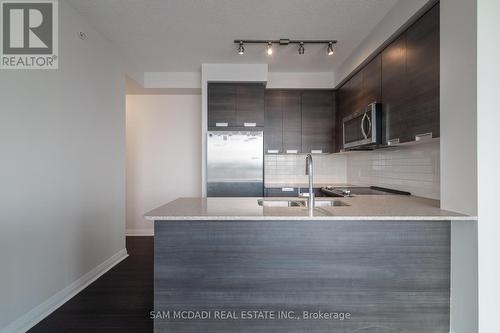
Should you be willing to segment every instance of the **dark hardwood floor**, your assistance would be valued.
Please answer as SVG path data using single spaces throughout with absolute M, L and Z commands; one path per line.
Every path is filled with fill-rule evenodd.
M 149 319 L 149 313 L 153 308 L 153 237 L 127 237 L 126 242 L 129 257 L 120 263 L 97 280 L 34 327 L 28 332 L 49 332 L 53 333 L 62 332 L 153 332 L 153 320 Z

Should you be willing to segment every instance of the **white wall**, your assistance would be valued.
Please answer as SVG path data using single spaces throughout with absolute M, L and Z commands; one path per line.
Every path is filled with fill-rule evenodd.
M 59 70 L 0 71 L 0 293 L 0 332 L 19 332 L 25 330 L 48 311 L 108 264 L 112 264 L 125 257 L 125 105 L 124 82 L 125 69 L 117 52 L 64 1 L 60 1 L 60 41 L 59 45 L 60 57 Z M 78 31 L 85 31 L 89 37 L 85 42 L 77 37 Z
M 424 143 L 408 146 L 403 146 L 372 151 L 358 152 L 353 152 L 346 154 L 347 158 L 347 183 L 352 184 L 368 186 L 377 186 L 406 191 L 409 191 L 412 195 L 435 199 L 440 199 L 440 170 L 439 166 L 440 160 L 440 155 L 439 142 L 432 142 L 430 143 Z
M 145 72 L 144 75 L 144 88 L 172 88 L 177 89 L 181 88 L 186 89 L 201 89 L 201 72 Z
M 126 116 L 127 130 L 127 179 L 126 222 L 127 234 L 134 235 L 141 235 L 154 234 L 153 222 L 144 220 L 143 215 L 147 212 L 179 197 L 201 197 L 201 149 L 200 145 L 201 137 L 201 95 L 128 95 Z
M 477 109 L 478 131 L 478 219 L 479 269 L 479 333 L 500 332 L 500 321 L 498 317 L 500 294 L 500 268 L 498 256 L 500 252 L 500 233 L 498 191 L 500 187 L 500 155 L 495 145 L 500 121 L 500 114 L 498 110 L 498 98 L 500 67 L 498 56 L 500 52 L 500 45 L 497 40 L 500 35 L 500 22 L 497 17 L 500 10 L 500 2 L 496 0 L 478 0 L 477 20 L 478 24 L 477 40 L 478 80 L 478 100 Z
M 477 216 L 477 141 L 476 118 L 476 70 L 477 66 L 476 53 L 476 10 L 477 2 L 473 0 L 440 0 L 440 84 L 441 162 L 441 208 Z M 451 305 L 451 331 L 455 333 L 477 332 L 478 321 L 477 314 L 477 222 L 466 223 L 452 223 L 451 236 L 451 290 L 452 294 Z
M 477 215 L 477 157 L 476 104 L 477 100 L 476 83 L 476 70 L 477 66 L 476 51 L 476 8 L 477 4 L 476 0 L 442 0 L 440 6 L 440 78 L 441 156 L 441 208 L 473 215 Z

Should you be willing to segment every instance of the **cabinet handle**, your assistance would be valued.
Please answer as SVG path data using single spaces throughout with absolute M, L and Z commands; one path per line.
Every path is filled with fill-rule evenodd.
M 278 154 L 279 152 L 279 150 L 277 149 L 268 149 L 267 152 L 269 154 Z
M 298 150 L 288 150 L 287 148 L 286 153 L 289 154 L 297 154 L 298 152 Z
M 400 139 L 398 138 L 394 138 L 396 139 L 392 139 L 387 141 L 387 145 L 392 146 L 392 145 L 396 145 L 400 143 Z
M 283 192 L 293 192 L 294 190 L 294 188 L 284 187 L 280 190 Z
M 367 133 L 366 133 L 364 128 L 365 120 L 367 117 L 367 113 L 364 113 L 364 114 L 361 121 L 361 126 L 360 124 L 362 134 L 365 140 L 368 136 Z
M 223 123 L 222 122 L 220 123 L 216 123 L 216 127 L 228 127 L 228 123 L 227 122 Z
M 433 135 L 432 132 L 427 133 L 419 134 L 415 135 L 415 141 L 421 141 L 425 140 L 432 139 Z
M 321 149 L 319 150 L 311 150 L 311 154 L 322 154 L 323 152 Z
M 256 123 L 244 123 L 244 127 L 256 127 Z

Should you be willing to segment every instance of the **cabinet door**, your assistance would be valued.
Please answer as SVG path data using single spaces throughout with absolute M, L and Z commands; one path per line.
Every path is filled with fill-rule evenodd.
M 408 112 L 405 116 L 409 129 L 413 141 L 416 135 L 427 133 L 432 133 L 434 137 L 439 137 L 439 67 L 439 4 L 437 4 L 406 31 L 407 47 L 406 57 L 407 65 L 408 91 L 409 102 L 408 103 Z
M 283 91 L 281 94 L 283 118 L 283 153 L 291 152 L 302 153 L 302 122 L 301 99 L 301 91 Z
M 227 127 L 236 126 L 236 85 L 232 84 L 218 83 L 208 83 L 208 127 Z
M 336 122 L 335 133 L 335 152 L 339 152 L 343 150 L 343 118 L 348 114 L 349 110 L 349 96 L 350 80 L 341 86 L 337 92 L 335 122 Z
M 348 98 L 347 113 L 344 115 L 346 116 L 353 113 L 358 112 L 363 108 L 366 107 L 366 99 L 364 94 L 363 83 L 363 73 L 364 72 L 360 71 L 354 75 L 350 80 L 349 88 L 348 93 Z
M 409 137 L 404 118 L 408 102 L 407 89 L 406 64 L 406 35 L 403 34 L 382 51 L 382 103 L 383 120 L 385 123 L 385 141 L 393 140 L 408 141 Z
M 260 127 L 264 126 L 264 104 L 265 88 L 263 84 L 259 83 L 254 84 L 250 83 L 248 84 L 237 84 L 236 114 L 237 116 L 237 126 L 241 126 Z
M 374 102 L 381 102 L 381 79 L 382 73 L 381 62 L 381 58 L 380 54 L 373 59 L 364 67 L 362 71 L 363 79 L 363 101 L 361 107 L 368 105 Z
M 283 152 L 283 122 L 282 99 L 280 91 L 270 90 L 265 93 L 265 115 L 264 138 L 264 145 L 265 153 L 268 154 L 274 153 L 275 154 Z
M 301 103 L 302 107 L 302 153 L 308 153 L 318 151 L 325 153 L 331 153 L 333 150 L 333 99 L 331 91 L 306 91 L 302 93 L 302 99 Z

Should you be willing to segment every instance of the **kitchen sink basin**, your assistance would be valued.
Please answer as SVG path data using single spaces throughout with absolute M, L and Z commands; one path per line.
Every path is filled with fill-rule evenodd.
M 307 200 L 271 200 L 259 199 L 258 202 L 259 206 L 268 207 L 307 207 Z M 320 200 L 316 199 L 315 202 L 315 208 L 322 207 L 330 207 L 349 206 L 344 202 L 339 200 L 333 199 L 326 200 L 321 198 Z

